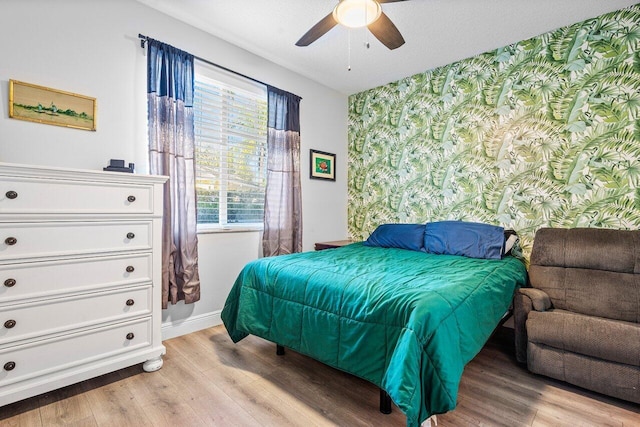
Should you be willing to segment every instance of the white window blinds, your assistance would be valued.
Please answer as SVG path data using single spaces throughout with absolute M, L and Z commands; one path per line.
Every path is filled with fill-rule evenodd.
M 263 221 L 266 178 L 267 92 L 264 86 L 224 71 L 197 63 L 195 77 L 194 108 L 196 163 L 197 216 L 199 226 L 208 224 L 224 226 L 238 224 L 261 226 Z

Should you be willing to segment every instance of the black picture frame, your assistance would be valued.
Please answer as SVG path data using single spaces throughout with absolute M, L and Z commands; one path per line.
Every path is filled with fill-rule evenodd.
M 314 179 L 332 181 L 336 181 L 336 175 L 335 171 L 336 163 L 336 155 L 332 153 L 311 149 L 310 152 L 310 179 Z

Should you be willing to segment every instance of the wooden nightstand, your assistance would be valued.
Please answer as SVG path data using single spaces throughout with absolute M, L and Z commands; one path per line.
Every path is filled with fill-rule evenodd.
M 315 250 L 317 251 L 326 249 L 335 248 L 341 247 L 355 242 L 351 240 L 340 240 L 338 241 L 321 242 L 315 243 Z

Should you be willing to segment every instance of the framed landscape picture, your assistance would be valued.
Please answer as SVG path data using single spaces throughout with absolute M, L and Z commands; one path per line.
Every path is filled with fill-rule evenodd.
M 319 179 L 335 181 L 335 154 L 325 152 L 311 149 L 310 152 L 310 179 Z
M 90 97 L 54 89 L 13 80 L 9 80 L 9 117 L 22 120 L 93 131 L 96 131 L 96 99 Z

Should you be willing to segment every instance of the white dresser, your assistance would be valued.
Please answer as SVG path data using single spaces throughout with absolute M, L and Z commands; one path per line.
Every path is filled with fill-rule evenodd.
M 161 340 L 161 235 L 164 177 L 124 173 L 51 168 L 0 163 L 0 406 L 109 372 L 143 362 L 145 372 L 160 369 L 165 350 Z

